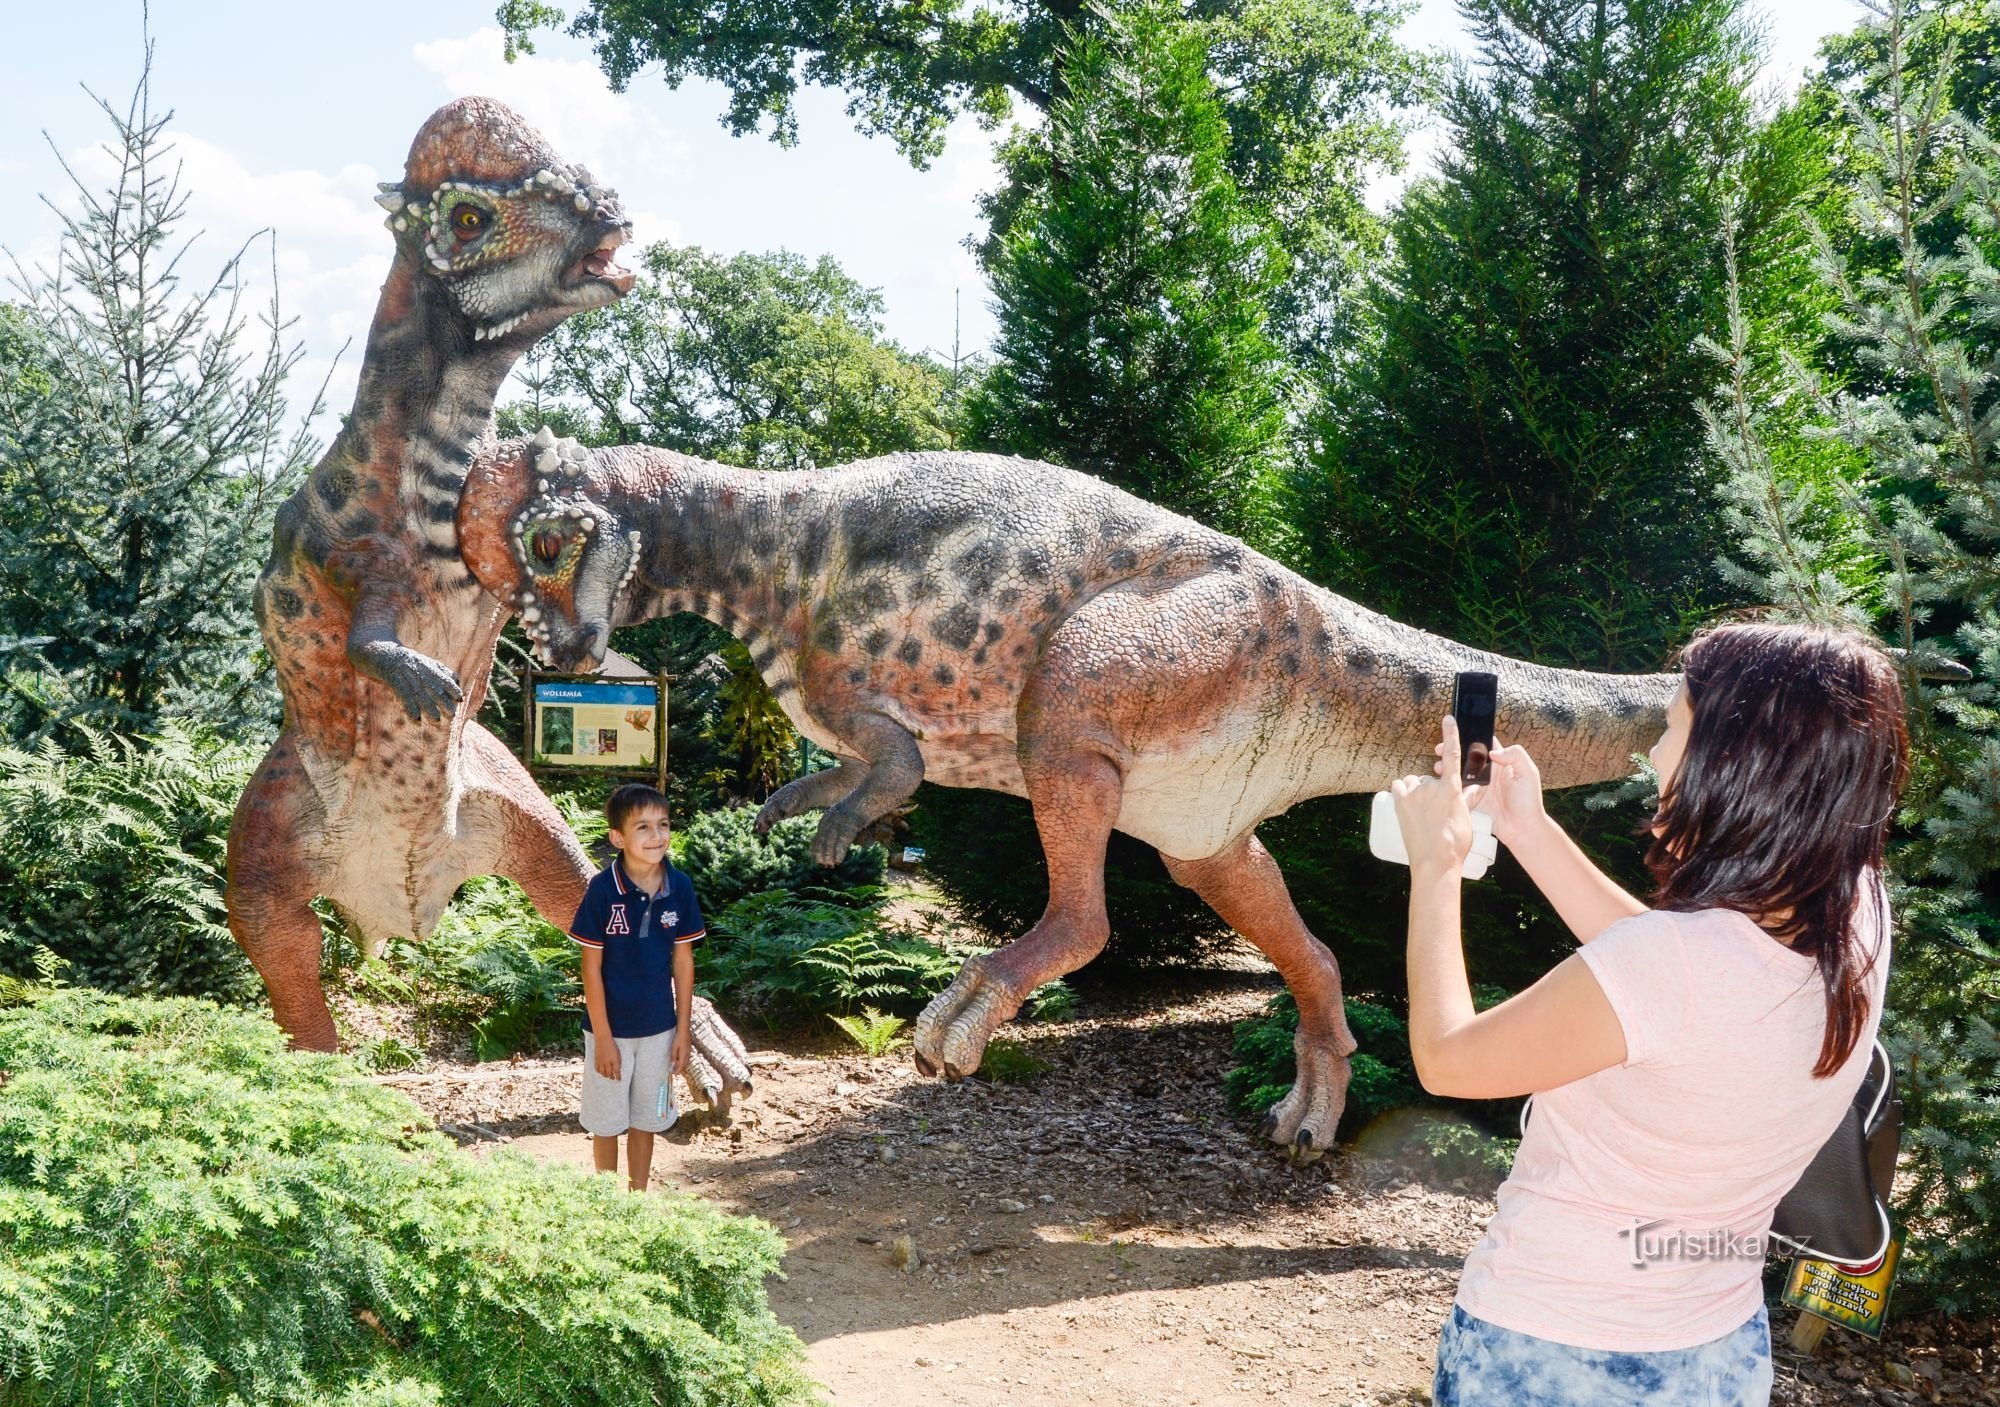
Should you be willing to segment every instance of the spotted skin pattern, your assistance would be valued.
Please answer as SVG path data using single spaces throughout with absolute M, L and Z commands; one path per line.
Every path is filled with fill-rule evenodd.
M 1431 1400 L 1439 1407 L 1608 1407 L 1767 1407 L 1774 1383 L 1767 1309 L 1762 1305 L 1739 1328 L 1710 1342 L 1685 1349 L 1632 1352 L 1596 1350 L 1562 1344 L 1492 1324 L 1454 1305 L 1440 1334 Z
M 499 102 L 465 97 L 438 110 L 415 136 L 402 181 L 381 187 L 396 250 L 366 345 L 353 412 L 306 484 L 279 509 L 271 555 L 255 587 L 255 611 L 284 696 L 285 727 L 240 800 L 229 836 L 228 912 L 232 931 L 265 980 L 278 1021 L 300 1047 L 334 1049 L 337 1037 L 320 986 L 321 927 L 309 901 L 329 898 L 372 952 L 391 936 L 426 937 L 465 878 L 495 872 L 518 881 L 547 920 L 566 927 L 593 869 L 566 825 L 509 751 L 475 722 L 507 610 L 480 587 L 461 561 L 455 518 L 467 468 L 490 433 L 494 395 L 531 343 L 575 312 L 612 303 L 633 281 L 613 258 L 630 231 L 615 194 L 557 156 L 536 131 Z M 715 1050 L 715 1065 L 737 1070 L 732 1051 Z M 697 1031 L 720 1026 L 704 1012 Z
M 837 468 L 784 473 L 738 470 L 651 448 L 580 449 L 546 435 L 496 446 L 473 465 L 459 512 L 465 561 L 489 592 L 518 608 L 543 657 L 562 668 L 594 667 L 614 626 L 681 611 L 697 612 L 740 638 L 793 724 L 840 762 L 779 789 L 761 811 L 759 825 L 820 808 L 814 858 L 834 864 L 865 828 L 907 800 L 921 780 L 1024 795 L 1032 803 L 1051 878 L 1047 911 L 1027 934 L 994 954 L 973 958 L 915 1024 L 917 1063 L 954 1079 L 976 1070 L 989 1037 L 1035 987 L 1090 960 L 1108 937 L 1102 878 L 1106 841 L 1114 828 L 1157 846 L 1173 874 L 1269 956 L 1299 1000 L 1298 1079 L 1265 1131 L 1305 1159 L 1327 1148 L 1343 1108 L 1352 1050 L 1335 959 L 1303 924 L 1254 828 L 1307 796 L 1379 789 L 1428 765 L 1456 670 L 1487 669 L 1500 674 L 1500 735 L 1531 747 L 1552 786 L 1617 778 L 1659 733 L 1676 676 L 1613 676 L 1564 671 L 1498 658 L 1398 624 L 1306 581 L 1239 542 L 1082 474 L 1029 460 L 956 452 L 898 454 Z

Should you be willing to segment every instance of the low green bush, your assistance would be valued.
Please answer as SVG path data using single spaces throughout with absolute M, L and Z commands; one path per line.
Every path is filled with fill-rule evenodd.
M 1351 1077 L 1345 1110 L 1335 1137 L 1350 1139 L 1373 1120 L 1398 1109 L 1435 1106 L 1440 1103 L 1424 1091 L 1414 1069 L 1405 1022 L 1395 1012 L 1379 1004 L 1349 997 L 1344 1008 L 1358 1048 L 1350 1058 Z M 1288 991 L 1276 995 L 1259 1015 L 1236 1025 L 1232 1049 L 1239 1063 L 1225 1074 L 1225 1091 L 1232 1108 L 1259 1115 L 1279 1102 L 1290 1090 L 1297 1069 L 1293 1042 L 1299 1019 L 1295 997 Z M 1485 1172 L 1497 1156 L 1503 1173 L 1512 1155 L 1511 1142 L 1495 1153 L 1491 1138 L 1475 1129 L 1465 1135 L 1446 1132 L 1424 1142 L 1440 1172 L 1451 1177 L 1474 1167 Z M 1518 1118 L 1519 1100 L 1447 1101 L 1480 1123 L 1511 1130 Z M 1482 985 L 1474 989 L 1475 1007 L 1483 1010 L 1507 998 L 1504 989 Z
M 0 1399 L 13 1407 L 122 1403 L 158 1407 L 305 1407 L 625 1407 L 632 1402 L 707 1407 L 811 1402 L 800 1342 L 769 1313 L 762 1280 L 777 1270 L 783 1243 L 769 1226 L 673 1193 L 629 1194 L 618 1180 L 508 1156 L 475 1162 L 433 1131 L 408 1098 L 367 1081 L 342 1057 L 290 1053 L 269 1020 L 190 999 L 128 999 L 77 989 L 32 993 L 0 1013 L 0 1375 Z
M 264 989 L 226 928 L 222 872 L 227 832 L 234 806 L 256 763 L 255 751 L 188 724 L 169 721 L 154 738 L 134 739 L 85 733 L 82 751 L 70 752 L 48 739 L 32 750 L 0 747 L 0 972 L 26 976 L 38 948 L 47 947 L 69 962 L 69 980 L 127 993 L 204 996 L 229 1003 L 258 1000 Z
M 746 806 L 710 811 L 695 817 L 675 833 L 680 846 L 676 864 L 689 875 L 705 914 L 713 915 L 747 896 L 773 890 L 824 890 L 835 896 L 855 888 L 880 884 L 886 871 L 886 852 L 880 844 L 854 846 L 840 865 L 829 870 L 813 863 L 811 847 L 819 816 L 812 814 L 781 821 L 761 838 L 753 828 L 757 809 Z
M 951 982 L 963 958 L 887 919 L 879 903 L 881 890 L 862 887 L 831 897 L 805 897 L 779 889 L 750 895 L 709 918 L 712 942 L 698 964 L 698 989 L 729 1013 L 755 1017 L 773 1026 L 806 1023 L 823 1014 L 849 1015 L 864 1004 L 892 1013 L 910 1013 Z

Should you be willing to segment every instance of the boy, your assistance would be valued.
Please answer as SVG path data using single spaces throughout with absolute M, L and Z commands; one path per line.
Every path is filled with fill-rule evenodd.
M 610 841 L 620 854 L 590 881 L 569 933 L 582 947 L 582 977 L 585 1000 L 585 1054 L 581 1122 L 592 1137 L 597 1171 L 617 1172 L 619 1134 L 627 1134 L 629 1184 L 634 1192 L 647 1189 L 655 1133 L 671 1127 L 678 1115 L 672 1083 L 689 1059 L 694 946 L 706 933 L 691 879 L 667 862 L 670 833 L 667 797 L 651 786 L 629 783 L 614 790 L 606 805 Z

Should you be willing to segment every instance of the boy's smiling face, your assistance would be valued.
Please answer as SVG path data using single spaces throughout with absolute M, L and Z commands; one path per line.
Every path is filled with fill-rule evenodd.
M 623 853 L 627 861 L 648 869 L 663 863 L 668 853 L 671 834 L 669 818 L 665 810 L 653 807 L 636 810 L 625 817 L 621 828 L 610 829 L 609 836 L 612 844 Z

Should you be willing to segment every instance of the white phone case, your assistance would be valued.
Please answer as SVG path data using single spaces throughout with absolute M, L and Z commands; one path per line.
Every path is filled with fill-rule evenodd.
M 1371 853 L 1384 860 L 1407 865 L 1409 859 L 1400 823 L 1394 809 L 1394 798 L 1388 790 L 1374 793 L 1371 809 L 1369 843 Z M 1474 809 L 1470 813 L 1474 830 L 1472 847 L 1467 856 L 1461 873 L 1466 879 L 1481 878 L 1496 858 L 1498 843 L 1492 832 L 1491 816 Z

